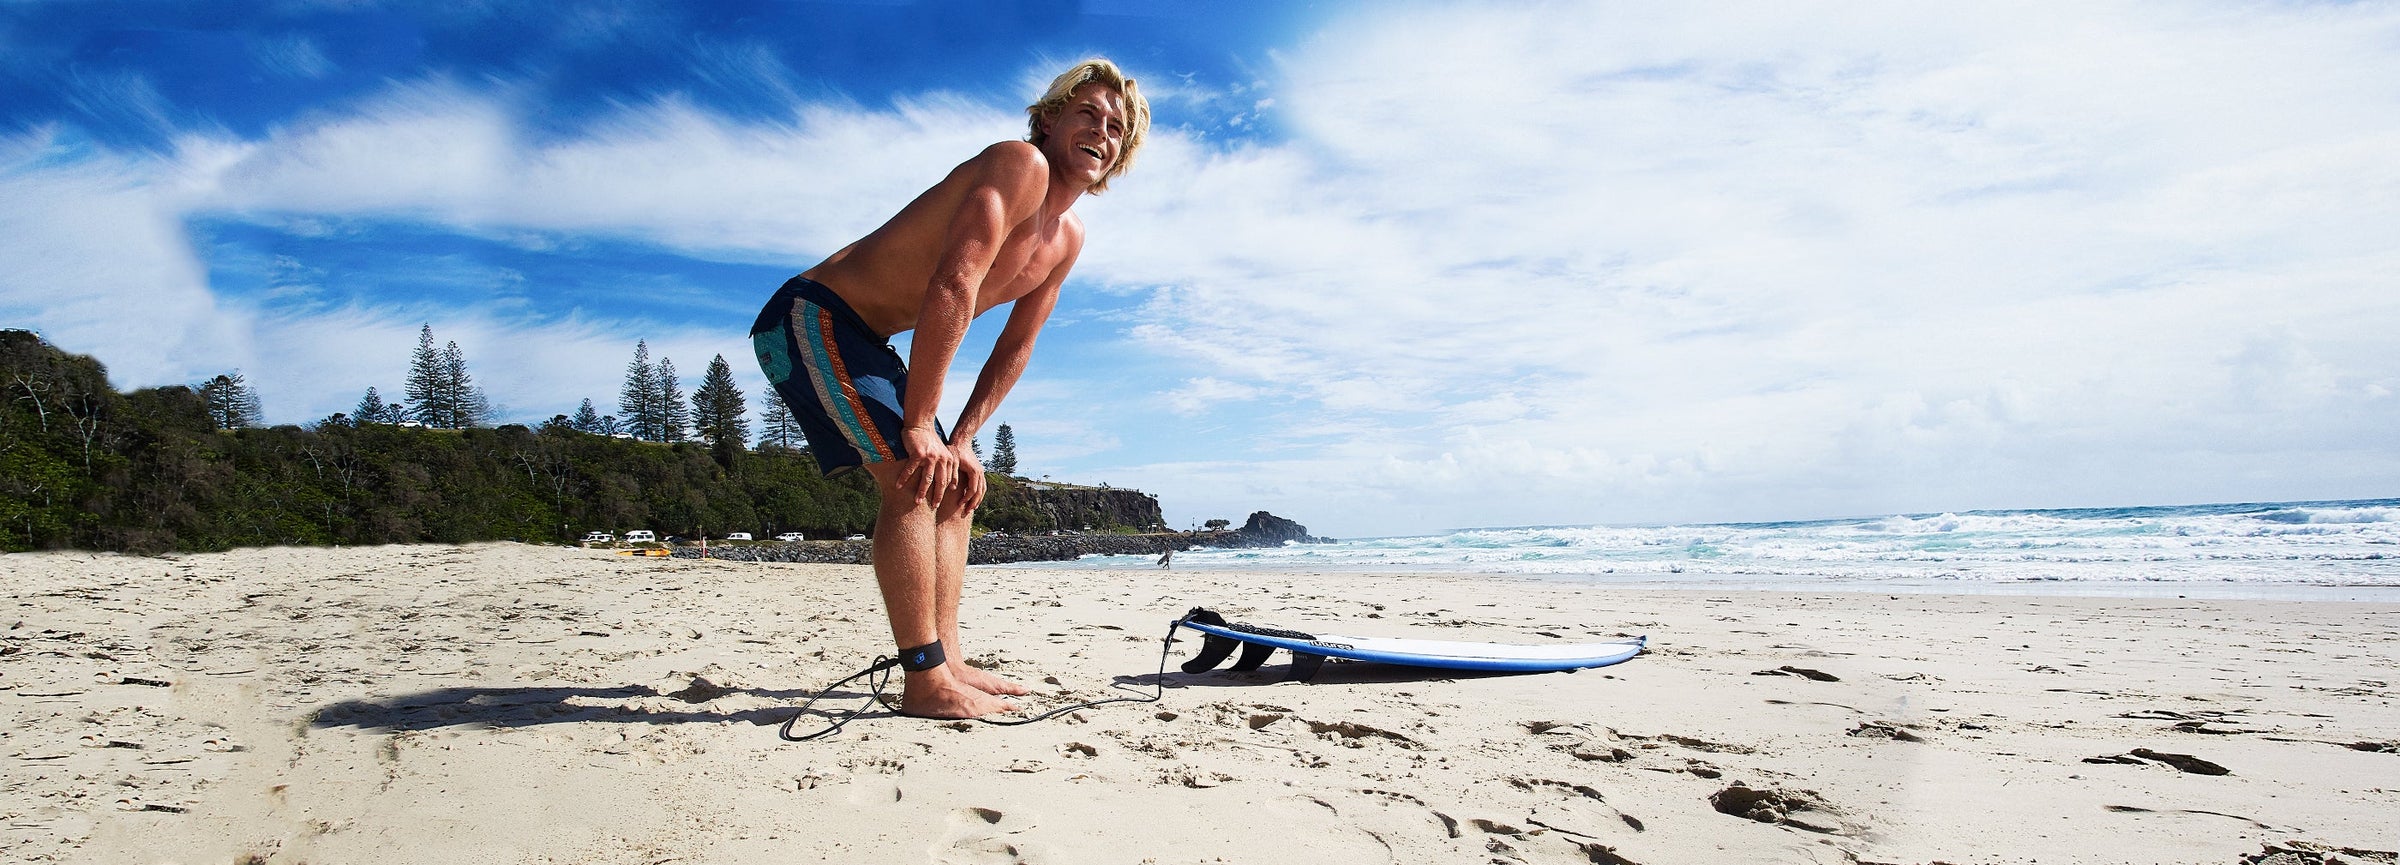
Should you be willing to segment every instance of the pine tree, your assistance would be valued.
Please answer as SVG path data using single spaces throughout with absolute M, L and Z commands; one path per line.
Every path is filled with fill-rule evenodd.
M 989 465 L 990 470 L 1004 475 L 1013 476 L 1017 475 L 1017 460 L 1013 430 L 1008 424 L 1000 424 L 996 432 L 994 453 Z
M 779 394 L 771 387 L 761 393 L 762 407 L 760 415 L 759 448 L 763 450 L 770 447 L 786 449 L 796 449 L 803 439 L 803 434 L 796 420 Z
M 357 423 L 394 423 L 398 418 L 387 418 L 385 414 L 385 403 L 374 386 L 369 386 L 353 412 L 353 420 Z
M 713 447 L 725 441 L 734 449 L 746 447 L 749 439 L 749 422 L 745 416 L 747 411 L 745 398 L 734 381 L 728 364 L 721 354 L 713 358 L 708 367 L 701 387 L 694 391 L 690 401 L 695 431 L 699 437 Z
M 980 443 L 980 437 L 974 437 L 970 439 L 971 450 L 979 466 L 988 468 L 985 463 L 984 456 Z
M 655 396 L 659 410 L 659 436 L 654 440 L 662 442 L 682 442 L 691 419 L 690 411 L 671 360 L 662 356 L 657 366 L 657 379 L 658 387 Z
M 590 398 L 585 398 L 570 422 L 571 428 L 579 432 L 588 433 L 599 433 L 600 418 Z
M 480 426 L 487 422 L 490 410 L 488 401 L 480 389 L 474 386 L 472 376 L 468 373 L 461 349 L 455 341 L 450 341 L 446 345 L 441 357 L 440 381 L 448 411 L 444 428 L 461 429 Z
M 443 382 L 445 370 L 428 323 L 421 328 L 419 344 L 413 352 L 404 388 L 409 407 L 408 417 L 428 427 L 443 428 L 453 414 Z
M 493 410 L 487 396 L 481 388 L 477 387 L 468 390 L 461 416 L 462 420 L 461 428 L 489 426 L 493 414 Z
M 260 408 L 255 394 L 249 387 L 239 371 L 229 374 L 220 374 L 202 384 L 198 390 L 212 419 L 219 428 L 232 429 L 259 426 L 262 421 Z
M 240 373 L 236 371 L 228 377 L 233 382 L 235 395 L 234 406 L 236 415 L 244 427 L 259 426 L 263 424 L 263 412 L 255 390 L 247 384 Z
M 621 431 L 631 435 L 638 440 L 656 440 L 657 430 L 661 426 L 656 395 L 658 389 L 657 368 L 650 362 L 646 341 L 638 341 L 633 362 L 627 367 L 626 378 L 620 394 Z

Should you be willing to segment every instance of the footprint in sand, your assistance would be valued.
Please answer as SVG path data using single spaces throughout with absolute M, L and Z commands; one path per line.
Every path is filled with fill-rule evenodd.
M 854 767 L 849 785 L 848 800 L 855 804 L 873 804 L 897 802 L 905 796 L 900 781 L 906 766 L 895 760 L 875 759 Z
M 948 816 L 946 830 L 929 848 L 928 853 L 936 865 L 1014 865 L 1028 861 L 1023 834 L 1033 828 L 1030 822 L 1012 819 L 999 810 L 979 807 L 957 809 Z

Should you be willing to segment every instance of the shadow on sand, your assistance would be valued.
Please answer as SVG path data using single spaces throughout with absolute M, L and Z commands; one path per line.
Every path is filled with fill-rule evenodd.
M 662 692 L 648 686 L 594 687 L 448 688 L 386 698 L 350 700 L 324 706 L 315 713 L 311 724 L 320 728 L 343 727 L 390 732 L 419 731 L 465 726 L 511 728 L 560 723 L 629 723 L 654 724 L 743 722 L 766 727 L 792 719 L 800 702 L 820 697 L 804 714 L 829 720 L 854 712 L 873 695 L 866 690 L 777 690 L 721 687 L 698 678 L 681 691 Z M 1349 686 L 1439 682 L 1532 674 L 1444 670 L 1359 662 L 1326 663 L 1309 684 L 1316 686 Z M 1269 665 L 1247 672 L 1166 673 L 1114 677 L 1114 689 L 1245 688 L 1283 683 L 1292 669 L 1288 665 Z M 712 710 L 704 706 L 717 698 L 735 693 L 788 704 L 732 710 Z M 857 715 L 859 719 L 902 716 L 886 709 Z M 1015 698 L 1030 711 L 1042 711 L 1041 702 Z
M 773 706 L 714 712 L 699 705 L 724 695 L 743 694 L 777 701 L 801 701 L 817 694 L 812 690 L 774 690 L 713 687 L 703 680 L 681 691 L 666 694 L 644 685 L 607 688 L 551 687 L 501 688 L 448 688 L 382 699 L 352 700 L 327 705 L 314 714 L 314 727 L 347 727 L 383 731 L 417 731 L 472 725 L 508 728 L 558 723 L 610 722 L 653 724 L 743 722 L 764 726 L 780 724 L 793 716 L 796 706 Z M 830 705 L 854 706 L 869 697 L 868 692 L 839 690 L 824 693 L 821 705 L 809 714 L 826 714 Z M 663 708 L 655 697 L 669 698 L 691 708 Z
M 1314 686 L 1339 686 L 1426 683 L 1542 674 L 1521 672 L 1452 670 L 1355 661 L 1328 660 L 1307 683 Z M 1292 664 L 1268 664 L 1249 671 L 1217 670 L 1195 674 L 1168 672 L 1164 676 L 1167 689 L 1190 687 L 1215 688 L 1256 687 L 1283 683 L 1292 673 Z M 1161 679 L 1159 675 L 1117 676 L 1116 682 L 1129 686 L 1151 687 Z

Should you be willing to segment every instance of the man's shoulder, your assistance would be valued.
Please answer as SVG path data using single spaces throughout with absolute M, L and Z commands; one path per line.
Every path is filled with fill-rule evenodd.
M 1038 203 L 1050 173 L 1046 158 L 1033 144 L 1021 141 L 1003 141 L 991 145 L 958 166 L 943 182 L 943 186 L 961 190 L 973 188 L 993 189 L 1014 204 L 1011 208 L 1031 207 Z
M 1046 174 L 1048 170 L 1046 158 L 1034 144 L 1020 140 L 1008 140 L 991 144 L 970 160 L 968 164 L 1014 171 L 1029 170 Z

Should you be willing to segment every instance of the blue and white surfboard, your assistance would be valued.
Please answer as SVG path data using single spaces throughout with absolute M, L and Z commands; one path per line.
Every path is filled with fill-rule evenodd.
M 1643 651 L 1647 637 L 1592 643 L 1534 645 L 1350 636 L 1299 631 L 1227 621 L 1212 611 L 1196 607 L 1178 623 L 1206 634 L 1201 654 L 1181 666 L 1186 673 L 1198 674 L 1218 667 L 1239 647 L 1243 653 L 1229 669 L 1237 672 L 1257 669 L 1276 648 L 1290 651 L 1294 659 L 1290 680 L 1307 681 L 1327 658 L 1468 671 L 1545 672 L 1607 666 L 1628 660 Z

